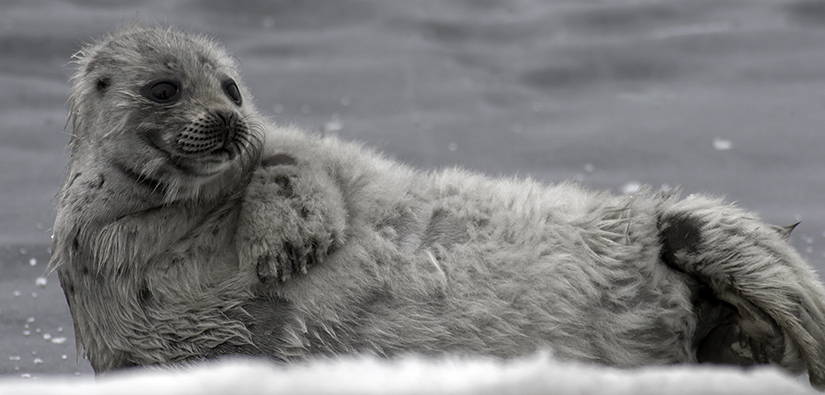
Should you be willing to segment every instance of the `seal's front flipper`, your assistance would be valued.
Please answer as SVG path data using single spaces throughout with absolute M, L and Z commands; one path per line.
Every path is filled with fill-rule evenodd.
M 311 163 L 283 153 L 264 155 L 260 165 L 254 172 L 242 199 L 242 206 L 235 240 L 241 265 L 253 269 L 262 284 L 273 285 L 286 281 L 297 275 L 304 274 L 314 265 L 320 263 L 341 244 L 345 233 L 347 213 L 340 189 L 324 168 L 313 167 Z

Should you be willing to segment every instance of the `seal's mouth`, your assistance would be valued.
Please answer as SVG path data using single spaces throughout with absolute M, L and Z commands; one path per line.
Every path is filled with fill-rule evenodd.
M 179 171 L 189 176 L 199 178 L 207 178 L 214 177 L 231 167 L 233 161 L 237 154 L 226 152 L 219 152 L 208 156 L 195 158 L 189 157 L 183 157 L 171 155 L 169 161 L 172 166 Z
M 163 156 L 167 166 L 182 175 L 196 178 L 209 177 L 213 177 L 228 169 L 236 158 L 240 155 L 240 147 L 233 147 L 225 149 L 215 149 L 211 152 L 205 152 L 197 154 L 182 152 L 178 147 L 150 137 L 146 140 L 151 147 Z

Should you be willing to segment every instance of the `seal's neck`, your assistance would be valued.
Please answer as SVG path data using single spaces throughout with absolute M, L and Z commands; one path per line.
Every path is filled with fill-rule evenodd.
M 117 274 L 129 268 L 135 268 L 167 250 L 173 244 L 185 237 L 200 224 L 222 211 L 222 207 L 239 197 L 247 181 L 237 179 L 231 184 L 224 179 L 219 180 L 213 185 L 198 186 L 204 188 L 204 193 L 189 196 L 185 199 L 170 200 L 169 190 L 184 188 L 169 181 L 164 182 L 142 177 L 112 165 L 100 170 L 102 161 L 83 163 L 73 161 L 70 165 L 70 173 L 66 183 L 61 191 L 54 231 L 54 265 L 72 264 L 88 266 L 89 270 L 104 274 Z
M 152 254 L 166 247 L 167 241 L 179 239 L 201 219 L 183 204 L 178 207 L 163 205 L 160 200 L 146 193 L 133 193 L 140 187 L 129 187 L 115 177 L 106 177 L 101 174 L 78 173 L 70 177 L 61 193 L 54 230 L 53 261 L 56 265 L 77 264 L 80 258 L 90 271 L 101 272 L 118 271 L 127 265 L 131 265 L 136 261 L 144 261 Z M 181 226 L 162 226 L 164 222 L 176 223 Z
M 203 290 L 225 279 L 216 279 L 212 271 L 220 262 L 226 269 L 233 266 L 231 245 L 237 219 L 239 192 L 211 201 L 162 203 L 162 198 L 143 193 L 117 176 L 78 172 L 70 177 L 61 193 L 54 233 L 52 266 L 56 267 L 74 322 L 78 345 L 85 348 L 87 356 L 97 372 L 127 366 L 131 363 L 149 364 L 158 363 L 197 352 L 192 346 L 166 344 L 153 323 L 187 314 L 195 314 L 180 322 L 190 323 L 205 319 L 215 328 L 208 330 L 195 325 L 194 329 L 200 333 L 227 341 L 236 338 L 243 339 L 243 328 L 231 328 L 231 323 L 212 324 L 221 320 L 208 314 L 221 314 L 231 307 L 214 292 L 205 294 L 214 298 L 199 297 Z M 202 311 L 166 303 L 167 295 L 180 290 L 160 287 L 156 283 L 168 283 L 192 293 Z M 135 341 L 155 342 L 151 352 L 141 352 Z M 187 330 L 171 325 L 174 330 Z

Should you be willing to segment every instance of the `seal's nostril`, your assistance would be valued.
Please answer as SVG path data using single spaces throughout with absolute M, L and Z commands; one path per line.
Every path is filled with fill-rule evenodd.
M 224 122 L 224 125 L 227 125 L 228 123 L 228 118 L 226 114 L 222 112 L 217 112 L 218 117 Z
M 223 145 L 222 143 L 221 148 L 227 148 L 231 144 L 234 139 L 236 118 L 234 111 L 228 111 L 216 110 L 215 113 L 219 119 L 224 123 L 220 128 L 220 135 L 223 140 Z
M 227 128 L 231 128 L 234 120 L 235 116 L 234 112 L 226 111 L 221 111 L 219 110 L 215 112 L 218 117 L 222 120 L 224 124 Z

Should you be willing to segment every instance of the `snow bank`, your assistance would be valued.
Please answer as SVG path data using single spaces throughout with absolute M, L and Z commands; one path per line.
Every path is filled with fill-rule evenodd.
M 173 370 L 150 370 L 114 375 L 98 379 L 57 377 L 29 380 L 8 378 L 0 380 L 0 394 L 14 395 L 35 394 L 116 394 L 120 395 L 209 394 L 600 394 L 624 394 L 633 395 L 656 394 L 777 394 L 786 395 L 815 393 L 809 386 L 772 368 L 764 367 L 749 370 L 703 366 L 660 367 L 629 370 L 561 363 L 553 360 L 545 354 L 507 363 L 485 359 L 453 359 L 431 360 L 408 358 L 391 362 L 374 358 L 366 358 L 330 361 L 318 361 L 310 364 L 279 367 L 261 361 L 245 360 L 225 361 L 206 366 Z

